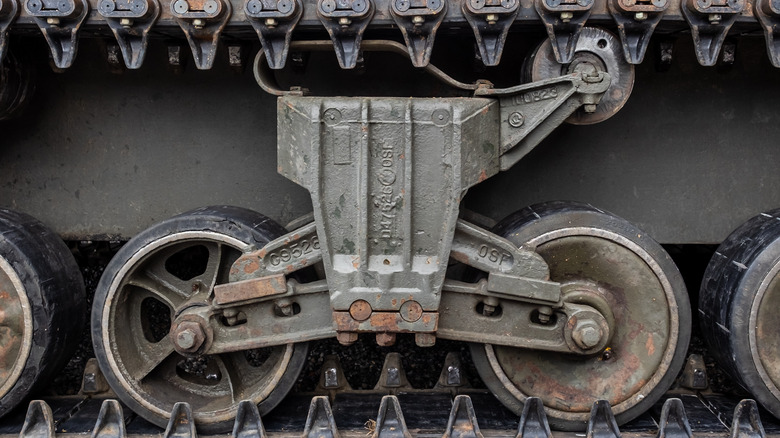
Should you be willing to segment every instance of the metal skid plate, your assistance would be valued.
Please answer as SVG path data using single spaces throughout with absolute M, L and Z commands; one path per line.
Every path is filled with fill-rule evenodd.
M 497 173 L 499 169 L 498 101 L 488 99 L 320 98 L 287 96 L 278 99 L 278 156 L 280 173 L 310 191 L 334 311 L 345 311 L 356 300 L 365 300 L 373 311 L 399 312 L 403 303 L 415 299 L 424 313 L 437 310 L 458 215 L 461 197 L 466 189 Z M 435 330 L 435 323 L 423 317 L 407 325 L 409 330 L 428 332 Z

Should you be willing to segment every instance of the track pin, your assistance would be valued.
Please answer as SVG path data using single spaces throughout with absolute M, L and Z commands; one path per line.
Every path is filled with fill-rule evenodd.
M 529 397 L 525 402 L 517 433 L 516 438 L 551 438 L 552 434 L 544 408 L 542 401 L 536 397 Z
M 393 393 L 400 389 L 411 389 L 411 386 L 408 381 L 403 367 L 400 354 L 396 352 L 387 354 L 379 380 L 374 389 L 377 390 L 384 390 Z
M 453 406 L 448 421 L 447 428 L 442 438 L 484 438 L 479 428 L 473 404 L 469 396 L 465 395 L 459 395 L 454 398 Z
M 327 396 L 317 396 L 312 399 L 308 413 L 304 431 L 303 438 L 341 438 L 337 428 L 330 403 Z
M 264 438 L 267 436 L 256 404 L 249 400 L 244 400 L 239 403 L 237 414 L 234 424 L 232 435 L 233 438 Z
M 185 402 L 177 402 L 174 406 L 171 412 L 171 416 L 165 431 L 163 438 L 196 438 L 197 434 L 190 404 Z
M 740 400 L 734 411 L 731 432 L 731 438 L 763 438 L 766 436 L 764 428 L 760 418 L 757 405 L 755 401 L 751 399 Z
M 609 402 L 605 400 L 599 400 L 594 403 L 592 407 L 588 424 L 586 438 L 620 438 L 621 434 L 610 406 Z
M 119 402 L 115 400 L 104 400 L 101 407 L 98 417 L 91 436 L 93 438 L 124 438 L 126 435 L 124 417 L 122 408 Z
M 405 421 L 398 398 L 393 395 L 387 395 L 382 398 L 377 417 L 376 429 L 370 438 L 412 438 L 412 437 L 406 425 Z
M 656 438 L 692 438 L 692 433 L 689 421 L 682 401 L 678 398 L 669 398 L 663 405 L 659 425 L 659 429 Z
M 46 402 L 41 400 L 35 400 L 30 402 L 22 429 L 19 435 L 20 438 L 50 438 L 55 436 L 54 420 L 52 410 Z

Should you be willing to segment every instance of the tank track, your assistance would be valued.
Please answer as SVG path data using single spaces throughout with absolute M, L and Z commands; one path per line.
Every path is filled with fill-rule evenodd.
M 644 0 L 591 0 L 567 1 L 549 0 L 488 2 L 477 0 L 462 3 L 433 1 L 434 7 L 416 5 L 411 8 L 406 0 L 360 0 L 355 3 L 330 0 L 308 1 L 211 0 L 207 1 L 181 0 L 64 0 L 59 4 L 42 0 L 4 0 L 0 9 L 0 34 L 27 37 L 43 32 L 50 46 L 53 61 L 59 69 L 71 67 L 76 56 L 79 37 L 117 38 L 107 49 L 109 63 L 119 68 L 123 63 L 133 70 L 143 65 L 148 39 L 188 39 L 197 69 L 211 69 L 220 39 L 227 45 L 231 67 L 243 66 L 248 50 L 247 41 L 262 42 L 269 64 L 276 69 L 282 68 L 287 60 L 291 41 L 330 34 L 342 68 L 352 69 L 357 65 L 363 33 L 391 35 L 405 40 L 414 65 L 420 67 L 427 65 L 435 45 L 436 33 L 473 33 L 480 60 L 487 66 L 498 65 L 509 29 L 525 31 L 546 29 L 554 43 L 557 61 L 567 63 L 571 61 L 577 38 L 584 25 L 618 29 L 625 58 L 631 64 L 642 63 L 652 35 L 675 38 L 680 33 L 692 33 L 697 59 L 701 65 L 711 66 L 717 62 L 734 63 L 735 43 L 726 41 L 726 35 L 765 35 L 770 61 L 780 68 L 780 55 L 773 30 L 780 18 L 780 14 L 769 0 L 748 3 L 743 0 L 716 1 Z M 169 60 L 172 65 L 181 65 L 183 46 L 170 44 Z M 671 58 L 671 44 L 664 40 L 658 49 L 664 64 Z M 0 41 L 0 57 L 8 45 L 8 35 Z M 409 43 L 412 34 L 422 41 Z
M 337 356 L 327 356 L 319 374 L 319 382 L 314 392 L 291 394 L 275 410 L 261 418 L 255 405 L 247 401 L 241 403 L 231 436 L 243 438 L 273 436 L 334 437 L 369 436 L 378 437 L 443 436 L 449 438 L 583 436 L 551 430 L 539 399 L 529 399 L 520 417 L 509 411 L 489 391 L 472 387 L 457 352 L 447 354 L 439 379 L 434 388 L 426 390 L 415 389 L 409 384 L 398 352 L 386 356 L 379 379 L 373 390 L 354 390 L 350 388 Z M 195 429 L 190 406 L 186 401 L 175 405 L 167 428 L 161 428 L 146 421 L 112 398 L 96 365 L 91 361 L 87 366 L 79 395 L 50 397 L 30 402 L 29 406 L 18 408 L 0 422 L 0 436 L 17 436 L 24 438 L 63 436 L 124 437 L 161 436 L 165 438 L 193 438 L 199 435 Z M 780 435 L 780 422 L 758 406 L 753 400 L 679 387 L 669 392 L 649 410 L 629 423 L 618 427 L 608 402 L 594 402 L 586 433 L 587 437 L 609 438 L 650 436 L 680 438 L 705 435 L 714 437 L 755 438 Z M 697 367 L 701 358 L 693 354 L 679 384 L 705 386 L 706 371 Z
M 597 438 L 650 437 L 690 438 L 697 436 L 743 438 L 780 437 L 780 422 L 757 406 L 753 400 L 695 391 L 669 392 L 648 411 L 629 423 L 618 427 L 608 402 L 600 401 L 594 403 L 585 434 L 551 430 L 538 399 L 530 399 L 520 417 L 509 411 L 485 390 L 461 388 L 426 391 L 403 388 L 384 389 L 364 391 L 343 390 L 326 395 L 298 394 L 291 395 L 271 413 L 261 418 L 252 402 L 242 402 L 231 436 L 238 438 L 265 437 L 379 437 L 383 438 L 418 437 L 472 438 L 495 437 L 567 437 L 584 436 Z M 190 405 L 185 402 L 175 404 L 167 428 L 161 428 L 144 420 L 119 402 L 104 395 L 57 396 L 31 401 L 25 412 L 22 406 L 0 422 L 0 437 L 39 438 L 59 436 L 191 438 L 199 436 L 225 436 L 198 433 L 194 426 Z M 328 379 L 334 369 L 323 368 L 323 380 Z

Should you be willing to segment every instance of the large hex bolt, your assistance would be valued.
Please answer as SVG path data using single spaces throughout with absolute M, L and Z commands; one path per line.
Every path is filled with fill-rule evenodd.
M 182 353 L 194 353 L 198 351 L 206 340 L 206 335 L 203 328 L 200 323 L 193 321 L 182 321 L 172 333 L 173 335 L 173 340 L 176 350 Z
M 603 334 L 601 329 L 595 321 L 586 319 L 582 321 L 578 321 L 572 332 L 572 338 L 577 345 L 584 350 L 590 349 L 598 345 L 601 341 Z

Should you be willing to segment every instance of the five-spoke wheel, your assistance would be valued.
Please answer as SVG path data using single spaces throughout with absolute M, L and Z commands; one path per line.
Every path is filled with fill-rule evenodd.
M 278 347 L 215 355 L 183 355 L 176 352 L 199 339 L 197 331 L 172 330 L 171 324 L 186 308 L 205 305 L 214 286 L 228 281 L 229 270 L 233 262 L 245 251 L 258 248 L 285 232 L 282 228 L 263 216 L 250 211 L 233 207 L 210 207 L 183 214 L 151 227 L 128 242 L 116 255 L 107 267 L 96 292 L 92 317 L 93 340 L 96 356 L 108 381 L 121 400 L 149 421 L 165 427 L 175 402 L 186 401 L 191 404 L 198 429 L 205 434 L 230 431 L 240 400 L 253 400 L 263 414 L 271 410 L 286 394 L 294 383 L 305 361 L 307 349 L 305 344 L 290 344 Z

